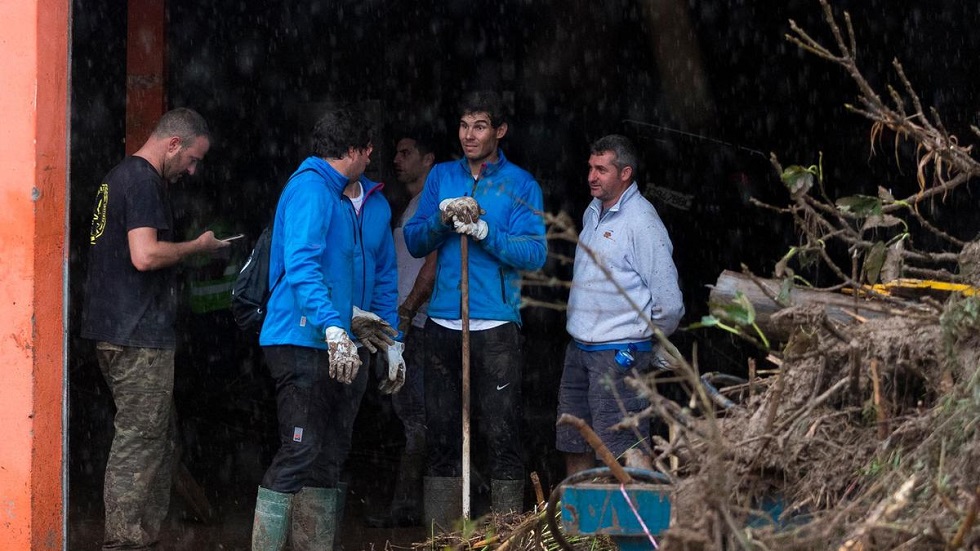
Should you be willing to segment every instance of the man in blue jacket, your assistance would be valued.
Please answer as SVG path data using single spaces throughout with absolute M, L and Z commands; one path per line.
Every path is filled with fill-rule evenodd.
M 408 251 L 418 259 L 438 250 L 437 274 L 425 329 L 426 355 L 424 379 L 426 410 L 428 464 L 423 493 L 424 521 L 448 528 L 460 515 L 461 477 L 461 239 L 469 239 L 468 258 L 472 402 L 481 421 L 482 442 L 489 457 L 492 508 L 499 513 L 522 510 L 524 478 L 520 433 L 523 360 L 519 310 L 521 298 L 520 270 L 539 270 L 547 259 L 541 188 L 529 173 L 509 162 L 497 146 L 508 130 L 499 96 L 491 92 L 471 93 L 462 104 L 458 135 L 465 158 L 436 165 L 427 178 L 415 216 L 403 228 Z
M 276 209 L 270 256 L 270 286 L 273 290 L 259 340 L 275 383 L 280 446 L 258 489 L 252 540 L 252 550 L 282 550 L 289 534 L 293 550 L 332 549 L 337 526 L 336 515 L 340 494 L 337 477 L 328 467 L 328 421 L 336 415 L 341 402 L 335 382 L 349 385 L 356 377 L 361 363 L 350 335 L 353 294 L 355 247 L 358 241 L 356 218 L 343 191 L 349 182 L 360 180 L 373 148 L 370 123 L 362 113 L 343 108 L 328 111 L 314 127 L 313 154 L 304 161 L 285 186 Z
M 338 399 L 333 415 L 327 422 L 326 472 L 330 481 L 335 481 L 339 492 L 336 513 L 338 525 L 343 518 L 347 484 L 341 480 L 342 469 L 350 451 L 354 424 L 369 378 L 371 365 L 377 366 L 381 372 L 379 390 L 384 394 L 391 394 L 399 391 L 405 380 L 405 363 L 402 357 L 404 348 L 397 326 L 398 277 L 396 254 L 390 226 L 391 220 L 391 207 L 381 191 L 384 185 L 363 176 L 346 184 L 344 191 L 346 208 L 353 212 L 357 235 L 353 259 L 353 317 L 351 322 L 362 367 L 350 385 L 334 381 L 329 383 Z

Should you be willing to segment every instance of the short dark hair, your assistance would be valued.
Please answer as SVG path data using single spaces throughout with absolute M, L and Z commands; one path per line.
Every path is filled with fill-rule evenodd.
M 632 168 L 635 173 L 638 168 L 638 158 L 635 146 L 629 139 L 621 135 L 612 134 L 602 137 L 592 143 L 590 151 L 592 155 L 599 155 L 606 152 L 611 152 L 615 154 L 616 158 L 613 164 L 621 171 L 628 166 Z
M 497 93 L 489 90 L 479 90 L 468 93 L 463 99 L 460 104 L 460 114 L 465 115 L 477 113 L 485 113 L 489 116 L 491 125 L 495 128 L 507 122 L 507 118 L 503 102 Z
M 400 133 L 400 139 L 410 139 L 414 141 L 415 147 L 422 157 L 430 153 L 436 155 L 435 143 L 435 139 L 431 130 L 421 127 L 412 127 Z
M 210 132 L 206 121 L 200 114 L 190 108 L 176 108 L 167 112 L 161 117 L 151 135 L 157 138 L 168 138 L 176 135 L 183 141 L 190 141 L 197 137 L 205 137 L 210 139 Z
M 329 159 L 338 159 L 344 157 L 352 146 L 356 150 L 362 150 L 371 145 L 373 129 L 371 123 L 363 112 L 349 107 L 341 107 L 326 111 L 314 126 L 312 152 L 316 156 Z

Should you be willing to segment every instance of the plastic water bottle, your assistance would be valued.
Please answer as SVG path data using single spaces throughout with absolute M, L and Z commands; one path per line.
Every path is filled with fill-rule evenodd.
M 628 344 L 626 348 L 618 350 L 615 356 L 615 360 L 618 365 L 624 369 L 628 369 L 634 366 L 635 362 L 635 353 L 637 349 L 634 344 Z

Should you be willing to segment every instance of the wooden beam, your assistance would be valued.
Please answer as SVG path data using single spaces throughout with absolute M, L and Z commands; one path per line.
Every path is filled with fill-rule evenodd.
M 166 0 L 128 0 L 127 52 L 126 105 L 126 154 L 132 154 L 144 143 L 159 119 L 165 111 L 166 51 Z

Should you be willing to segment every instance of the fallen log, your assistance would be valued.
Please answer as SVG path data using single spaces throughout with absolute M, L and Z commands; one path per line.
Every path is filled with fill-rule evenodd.
M 714 305 L 728 304 L 735 299 L 737 293 L 741 292 L 752 305 L 756 314 L 756 322 L 764 334 L 772 341 L 786 342 L 794 329 L 793 324 L 783 320 L 772 318 L 776 313 L 784 308 L 773 298 L 779 295 L 782 283 L 780 280 L 759 278 L 732 271 L 726 270 L 719 277 L 715 285 L 710 286 L 709 303 L 714 311 Z M 886 305 L 880 301 L 836 292 L 823 291 L 794 287 L 788 294 L 781 298 L 786 301 L 786 306 L 813 306 L 819 308 L 832 323 L 841 327 L 862 322 L 868 319 L 902 313 L 898 307 Z M 915 304 L 909 303 L 909 308 L 915 308 Z

